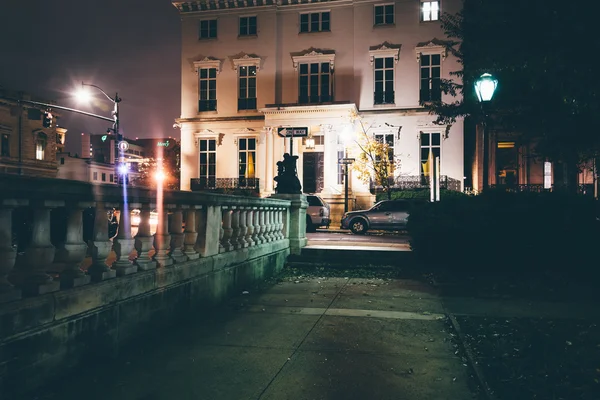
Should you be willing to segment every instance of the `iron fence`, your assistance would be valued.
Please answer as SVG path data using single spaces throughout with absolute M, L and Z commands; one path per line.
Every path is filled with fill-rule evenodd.
M 430 189 L 430 177 L 417 175 L 403 175 L 395 178 L 390 178 L 390 191 L 413 190 Z M 443 174 L 440 178 L 440 188 L 448 190 L 457 191 L 461 191 L 461 184 L 460 180 L 449 177 Z M 382 192 L 384 188 L 380 185 L 376 185 L 372 180 L 370 183 L 370 190 L 372 194 L 376 194 Z

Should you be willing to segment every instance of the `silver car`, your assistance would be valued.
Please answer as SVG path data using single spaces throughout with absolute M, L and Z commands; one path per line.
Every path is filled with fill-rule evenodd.
M 307 199 L 308 205 L 306 219 L 306 232 L 315 232 L 317 228 L 324 227 L 329 228 L 330 222 L 330 206 L 323 199 L 316 195 L 307 195 Z
M 407 200 L 386 200 L 376 203 L 371 209 L 348 212 L 344 214 L 341 223 L 342 228 L 349 229 L 355 234 L 365 234 L 369 229 L 380 230 L 401 230 L 406 228 L 409 213 L 412 203 Z

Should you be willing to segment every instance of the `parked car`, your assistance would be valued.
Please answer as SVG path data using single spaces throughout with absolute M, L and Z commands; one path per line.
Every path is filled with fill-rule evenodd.
M 308 206 L 307 210 L 306 221 L 306 232 L 315 232 L 317 228 L 324 227 L 328 228 L 331 222 L 330 217 L 330 206 L 323 199 L 316 195 L 307 195 Z
M 405 229 L 410 212 L 411 207 L 415 206 L 418 202 L 406 200 L 385 200 L 377 203 L 368 210 L 360 210 L 344 213 L 341 223 L 342 228 L 349 229 L 355 234 L 363 234 L 370 230 L 400 230 Z

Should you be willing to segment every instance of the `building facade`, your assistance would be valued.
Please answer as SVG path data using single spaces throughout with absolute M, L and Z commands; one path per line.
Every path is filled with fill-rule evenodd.
M 64 149 L 67 130 L 56 125 L 57 115 L 55 111 L 45 109 L 38 106 L 19 102 L 19 100 L 25 100 L 49 103 L 49 101 L 35 98 L 21 92 L 14 92 L 0 89 L 0 173 L 11 173 L 25 175 L 47 177 L 56 177 L 58 171 L 57 167 L 56 154 Z
M 62 152 L 57 154 L 58 170 L 57 178 L 83 181 L 98 184 L 117 184 L 117 180 L 114 165 L 105 163 L 97 162 L 90 158 L 83 158 L 76 156 L 72 156 L 70 153 Z
M 463 122 L 459 121 L 451 126 L 439 126 L 420 104 L 441 99 L 440 80 L 460 68 L 455 58 L 447 52 L 439 19 L 442 12 L 459 12 L 461 1 L 372 1 L 342 0 L 314 2 L 291 0 L 261 0 L 233 1 L 203 0 L 174 3 L 182 16 L 182 111 L 177 123 L 181 130 L 181 190 L 190 190 L 194 182 L 206 187 L 223 177 L 237 179 L 238 184 L 256 184 L 262 197 L 274 193 L 278 162 L 286 152 L 298 156 L 297 172 L 305 193 L 318 193 L 332 204 L 339 204 L 344 194 L 344 176 L 340 159 L 357 154 L 355 143 L 362 134 L 390 143 L 397 161 L 394 175 L 400 179 L 420 179 L 428 173 L 424 163 L 431 153 L 440 158 L 441 174 L 458 181 L 461 188 L 464 174 L 463 145 Z M 361 182 L 350 171 L 349 190 L 357 208 L 371 205 L 373 200 L 368 183 Z M 288 138 L 291 132 L 309 137 Z

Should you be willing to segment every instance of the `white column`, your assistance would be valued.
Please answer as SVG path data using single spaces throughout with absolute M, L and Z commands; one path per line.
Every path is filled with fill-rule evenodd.
M 266 132 L 266 169 L 265 180 L 266 178 L 265 186 L 267 193 L 273 193 L 274 189 L 274 180 L 273 182 L 274 174 L 274 144 L 273 131 L 270 127 Z
M 331 189 L 337 186 L 337 173 L 338 169 L 337 150 L 337 134 L 336 130 L 332 129 L 331 125 L 322 125 L 321 130 L 324 136 L 324 191 L 331 193 Z

